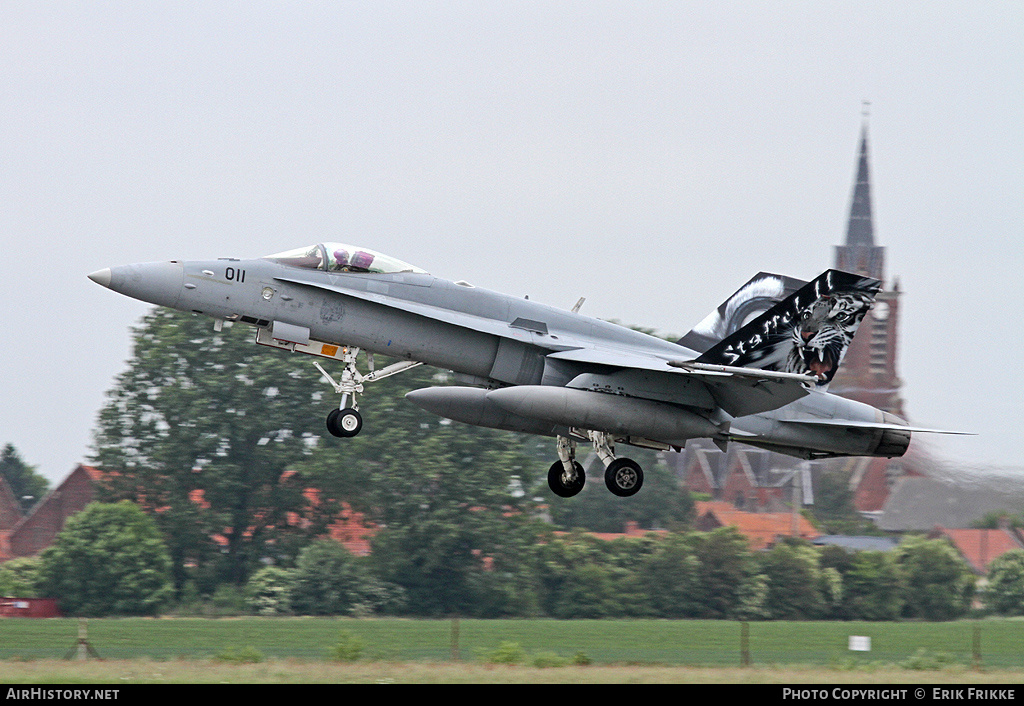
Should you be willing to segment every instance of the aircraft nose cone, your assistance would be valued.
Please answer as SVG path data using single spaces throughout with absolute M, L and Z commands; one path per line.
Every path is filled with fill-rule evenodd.
M 111 268 L 105 268 L 86 275 L 89 279 L 105 287 L 109 288 L 111 281 Z
M 158 305 L 172 307 L 176 306 L 182 290 L 183 280 L 183 266 L 177 262 L 153 262 L 119 266 L 98 271 L 88 275 L 90 279 L 114 291 L 139 300 Z

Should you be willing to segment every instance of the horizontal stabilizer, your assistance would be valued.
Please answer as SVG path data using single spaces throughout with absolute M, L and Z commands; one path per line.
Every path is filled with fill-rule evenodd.
M 816 377 L 800 374 L 702 363 L 694 361 L 668 361 L 669 365 L 701 380 L 717 405 L 734 418 L 777 409 L 805 396 L 814 385 Z
M 803 374 L 701 363 L 694 361 L 669 361 L 668 365 L 674 367 L 702 380 L 717 405 L 733 417 L 740 417 L 764 412 L 779 408 L 805 396 L 814 385 L 816 378 Z

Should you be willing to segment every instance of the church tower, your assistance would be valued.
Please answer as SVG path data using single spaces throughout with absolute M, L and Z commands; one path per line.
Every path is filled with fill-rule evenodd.
M 852 196 L 845 243 L 836 247 L 835 268 L 872 277 L 882 281 L 882 289 L 877 295 L 875 305 L 863 321 L 843 360 L 842 365 L 828 390 L 845 397 L 863 402 L 905 418 L 901 393 L 902 383 L 897 374 L 899 301 L 900 293 L 897 281 L 888 289 L 885 282 L 885 248 L 875 244 L 871 194 L 867 123 L 865 119 L 861 132 L 856 178 Z
M 835 249 L 835 268 L 875 278 L 883 282 L 872 309 L 863 319 L 838 371 L 829 386 L 829 392 L 869 404 L 905 419 L 900 380 L 897 373 L 900 290 L 897 283 L 887 286 L 885 271 L 885 248 L 876 244 L 872 205 L 867 120 L 861 130 L 855 180 L 844 242 Z M 724 453 L 709 443 L 698 440 L 688 442 L 678 459 L 677 471 L 687 487 L 745 510 L 768 511 L 783 507 L 791 494 L 792 480 L 799 463 L 791 457 L 734 443 Z M 860 512 L 878 512 L 882 510 L 894 484 L 905 475 L 919 475 L 916 462 L 910 455 L 895 459 L 853 456 L 812 462 L 812 478 L 824 473 L 839 473 L 852 492 L 854 505 Z

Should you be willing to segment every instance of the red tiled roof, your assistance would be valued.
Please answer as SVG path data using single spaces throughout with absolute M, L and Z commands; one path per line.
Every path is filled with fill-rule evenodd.
M 90 466 L 82 465 L 79 467 L 84 470 L 91 480 L 98 481 L 102 479 L 104 475 L 104 472 L 96 468 Z
M 991 561 L 1011 550 L 1024 548 L 1020 541 L 1015 537 L 1012 530 L 1006 529 L 953 529 L 937 527 L 932 535 L 941 535 L 947 537 L 977 574 L 986 574 Z
M 606 541 L 613 541 L 618 539 L 627 538 L 643 537 L 649 534 L 667 534 L 668 530 L 647 530 L 641 529 L 635 521 L 626 522 L 625 531 L 621 533 L 613 533 L 587 532 L 586 535 Z M 566 536 L 572 534 L 569 532 L 557 531 L 552 534 L 559 536 Z
M 778 536 L 793 536 L 793 517 L 791 513 L 757 513 L 738 510 L 728 503 L 717 501 L 699 501 L 695 503 L 698 517 L 706 522 L 720 526 L 733 526 L 747 538 L 752 550 L 762 549 L 773 543 Z M 809 540 L 821 535 L 803 515 L 797 515 L 797 535 Z

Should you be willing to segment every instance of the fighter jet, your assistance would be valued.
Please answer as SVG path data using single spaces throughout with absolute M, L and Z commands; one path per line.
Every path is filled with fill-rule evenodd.
M 217 331 L 228 321 L 253 326 L 256 344 L 315 356 L 313 363 L 340 396 L 340 404 L 326 416 L 327 432 L 340 439 L 357 435 L 363 426 L 357 400 L 365 385 L 422 364 L 453 371 L 458 384 L 409 391 L 407 400 L 444 418 L 473 425 L 554 437 L 557 457 L 548 472 L 548 485 L 557 496 L 572 497 L 584 487 L 586 472 L 576 456 L 577 443 L 590 443 L 605 466 L 605 486 L 617 496 L 631 496 L 641 489 L 644 475 L 639 463 L 615 453 L 617 445 L 679 451 L 689 439 L 710 439 L 723 450 L 734 441 L 806 459 L 846 456 L 901 457 L 917 430 L 889 413 L 826 391 L 881 283 L 874 279 L 830 269 L 809 282 L 767 273 L 757 274 L 677 343 L 580 314 L 581 299 L 570 311 L 477 287 L 465 281 L 449 281 L 371 249 L 329 241 L 256 259 L 157 262 L 113 267 L 88 274 L 90 279 L 112 290 L 149 303 L 212 317 Z M 336 380 L 315 358 L 336 360 L 342 368 Z M 398 361 L 376 370 L 374 354 Z M 365 352 L 365 374 L 356 365 L 360 351 Z

